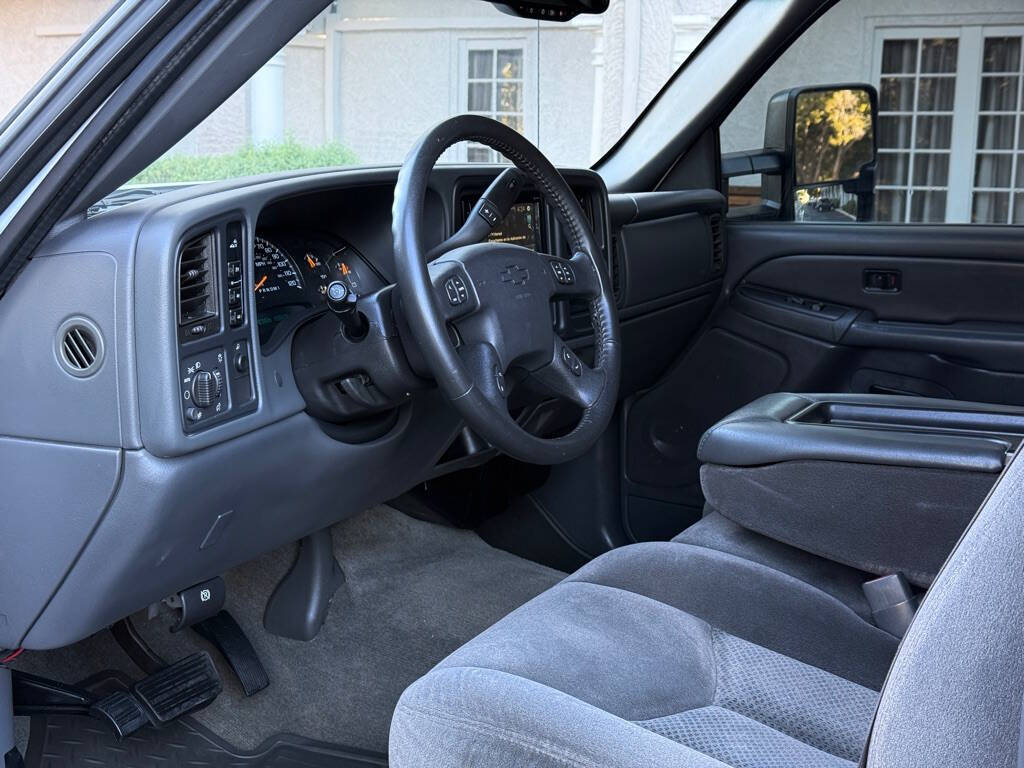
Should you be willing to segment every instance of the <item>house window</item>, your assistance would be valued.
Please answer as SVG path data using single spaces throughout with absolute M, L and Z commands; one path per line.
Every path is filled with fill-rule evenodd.
M 878 163 L 876 177 L 876 218 L 880 221 L 1024 224 L 1024 27 L 974 25 L 923 29 L 883 28 L 876 30 L 875 80 L 879 89 Z
M 520 133 L 524 133 L 524 52 L 522 47 L 498 43 L 471 43 L 466 48 L 466 59 L 464 95 L 466 111 L 491 117 L 511 127 Z M 483 145 L 470 143 L 466 149 L 466 159 L 470 162 L 490 163 L 500 160 L 497 152 Z
M 1022 87 L 1024 72 L 1022 68 L 1022 35 L 993 35 L 984 37 L 981 73 L 972 208 L 972 221 L 983 223 L 1024 223 L 1024 113 Z
M 941 222 L 946 220 L 959 46 L 957 37 L 921 37 L 883 40 L 881 55 L 879 101 L 878 157 L 876 195 L 877 220 L 907 222 Z

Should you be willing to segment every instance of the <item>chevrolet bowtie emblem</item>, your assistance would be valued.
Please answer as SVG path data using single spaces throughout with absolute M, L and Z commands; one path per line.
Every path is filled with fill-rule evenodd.
M 514 264 L 506 267 L 500 274 L 501 281 L 516 286 L 525 285 L 529 279 L 529 270 Z

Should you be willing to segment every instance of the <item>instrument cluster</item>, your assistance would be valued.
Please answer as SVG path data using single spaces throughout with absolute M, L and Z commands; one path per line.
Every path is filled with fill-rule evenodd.
M 386 283 L 360 252 L 343 238 L 318 232 L 279 230 L 258 230 L 255 238 L 253 280 L 257 321 L 261 343 L 266 343 L 285 319 L 297 314 L 323 306 L 328 285 L 335 281 L 342 281 L 358 296 L 381 289 Z

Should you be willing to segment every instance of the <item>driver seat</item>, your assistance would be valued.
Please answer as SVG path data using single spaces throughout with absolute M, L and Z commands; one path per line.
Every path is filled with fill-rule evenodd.
M 855 767 L 867 745 L 867 767 L 933 768 L 939 765 L 1017 767 L 1024 683 L 1024 460 L 1017 453 L 939 574 L 897 652 L 897 639 L 868 623 L 843 602 L 811 584 L 756 562 L 705 547 L 675 542 L 635 544 L 606 553 L 497 623 L 448 657 L 404 692 L 391 725 L 390 764 L 397 768 L 428 766 L 661 766 L 677 768 Z

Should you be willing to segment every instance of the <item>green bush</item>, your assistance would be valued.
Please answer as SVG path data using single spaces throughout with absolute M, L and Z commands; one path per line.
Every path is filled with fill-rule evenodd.
M 130 184 L 144 184 L 218 180 L 279 171 L 349 165 L 355 164 L 358 160 L 352 151 L 338 143 L 330 143 L 318 146 L 306 146 L 290 138 L 282 142 L 273 144 L 247 145 L 232 153 L 196 156 L 181 154 L 164 155 L 130 181 Z

